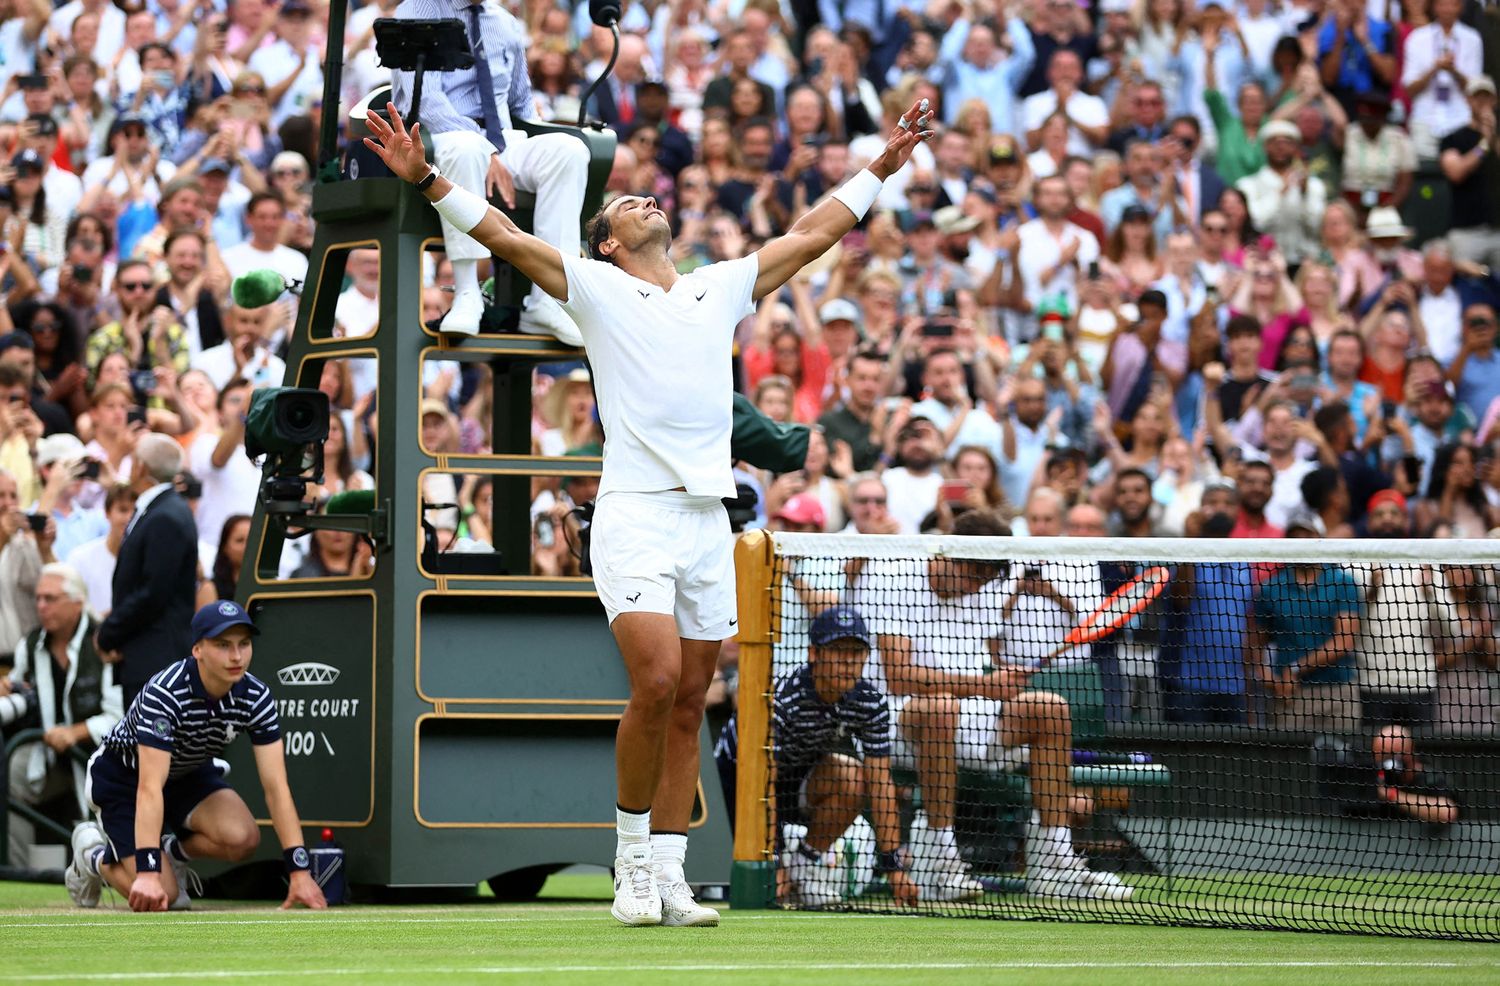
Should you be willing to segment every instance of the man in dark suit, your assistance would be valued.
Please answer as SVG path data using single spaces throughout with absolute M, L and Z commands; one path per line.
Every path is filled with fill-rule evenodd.
M 173 488 L 173 479 L 183 468 L 182 448 L 169 437 L 154 433 L 143 436 L 135 448 L 129 486 L 138 495 L 136 510 L 120 546 L 112 583 L 113 609 L 98 630 L 97 647 L 104 660 L 121 663 L 118 673 L 126 709 L 153 675 L 191 651 L 190 625 L 194 610 L 198 563 L 197 529 L 188 504 Z
M 1165 145 L 1169 150 L 1168 166 L 1175 170 L 1177 190 L 1188 204 L 1188 217 L 1195 226 L 1201 222 L 1206 211 L 1215 209 L 1227 184 L 1213 167 L 1203 162 L 1197 154 L 1201 140 L 1201 127 L 1195 116 L 1183 115 L 1170 120 Z

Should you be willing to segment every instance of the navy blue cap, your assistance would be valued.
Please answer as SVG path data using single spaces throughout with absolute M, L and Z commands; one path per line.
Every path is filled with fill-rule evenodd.
M 826 646 L 845 639 L 858 641 L 868 648 L 871 643 L 869 633 L 864 620 L 858 611 L 850 607 L 840 606 L 828 609 L 817 616 L 812 623 L 809 632 L 810 641 L 815 646 Z
M 252 634 L 258 634 L 258 630 L 249 616 L 241 606 L 230 600 L 221 600 L 206 605 L 198 610 L 192 620 L 191 627 L 194 644 L 204 639 L 217 637 L 233 626 L 244 626 L 250 629 Z

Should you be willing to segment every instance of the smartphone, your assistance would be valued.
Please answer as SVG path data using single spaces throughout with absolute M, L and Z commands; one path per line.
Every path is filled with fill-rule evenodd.
M 29 528 L 35 533 L 39 534 L 45 531 L 48 521 L 48 517 L 44 514 L 34 514 L 26 514 Z
M 828 141 L 827 136 L 822 134 L 812 134 L 801 139 L 804 146 L 821 147 L 825 145 Z
M 1091 261 L 1087 270 L 1087 278 L 1090 280 L 1098 280 L 1101 274 L 1100 266 L 1098 261 Z
M 133 406 L 127 413 L 127 426 L 138 423 L 144 425 L 147 421 L 145 408 L 138 406 Z
M 928 337 L 951 337 L 954 331 L 952 323 L 936 322 L 927 322 L 922 329 L 921 334 Z
M 98 460 L 92 459 L 87 459 L 81 464 L 76 477 L 83 479 L 98 480 L 101 474 L 101 464 Z
M 1289 387 L 1296 389 L 1312 389 L 1316 384 L 1316 377 L 1312 374 L 1296 374 L 1289 380 Z
M 1394 401 L 1388 399 L 1381 402 L 1381 412 L 1382 420 L 1389 421 L 1395 418 L 1397 413 L 1396 404 Z
M 91 282 L 93 277 L 93 268 L 87 265 L 81 264 L 74 264 L 71 271 L 72 277 L 75 282 Z
M 130 378 L 133 389 L 142 394 L 153 394 L 156 388 L 156 380 L 153 370 L 136 370 L 131 372 Z
M 1041 570 L 1037 567 L 1028 567 L 1023 570 L 1022 578 L 1026 580 L 1037 580 L 1041 578 Z
M 960 479 L 944 481 L 940 488 L 940 496 L 943 501 L 950 503 L 960 503 L 965 501 L 972 485 L 969 481 Z

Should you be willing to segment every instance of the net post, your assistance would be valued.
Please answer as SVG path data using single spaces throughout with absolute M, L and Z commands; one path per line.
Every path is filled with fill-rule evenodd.
M 735 560 L 739 623 L 739 649 L 738 758 L 734 855 L 729 896 L 734 909 L 764 909 L 775 900 L 775 876 L 768 799 L 770 768 L 770 703 L 765 698 L 770 692 L 774 631 L 771 595 L 775 570 L 773 540 L 766 532 L 758 530 L 745 533 L 736 543 Z

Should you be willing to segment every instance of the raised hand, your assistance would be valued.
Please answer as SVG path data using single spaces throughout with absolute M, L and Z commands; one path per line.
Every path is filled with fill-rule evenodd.
M 391 120 L 390 124 L 373 112 L 367 115 L 367 125 L 373 136 L 364 138 L 364 143 L 377 154 L 394 174 L 406 181 L 415 182 L 424 177 L 429 169 L 420 137 L 420 123 L 414 123 L 408 132 L 394 103 L 388 102 L 387 107 Z
M 930 125 L 933 115 L 929 107 L 929 101 L 925 98 L 915 103 L 901 116 L 884 152 L 870 163 L 869 170 L 884 181 L 906 164 L 917 144 L 931 139 L 936 132 L 926 128 Z

